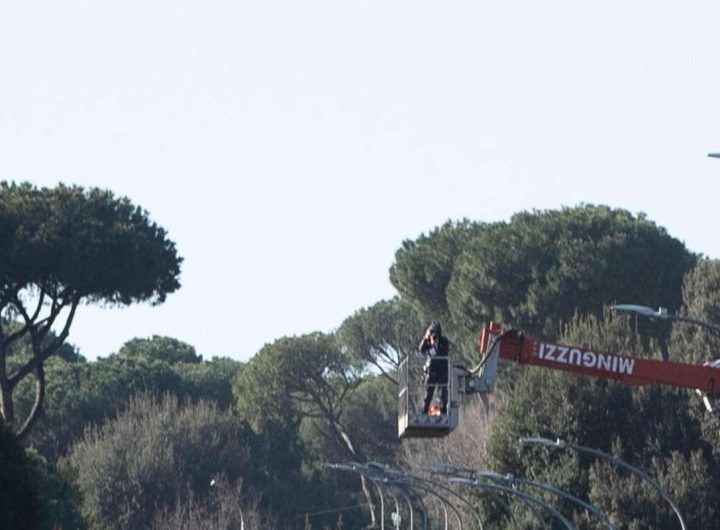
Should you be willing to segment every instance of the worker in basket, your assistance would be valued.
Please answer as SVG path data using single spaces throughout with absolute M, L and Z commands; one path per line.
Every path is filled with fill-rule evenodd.
M 432 322 L 427 329 L 419 347 L 420 353 L 425 354 L 427 358 L 423 368 L 426 391 L 423 409 L 423 414 L 429 413 L 436 387 L 439 387 L 441 402 L 440 414 L 447 414 L 448 392 L 448 364 L 449 342 L 442 332 L 439 322 Z

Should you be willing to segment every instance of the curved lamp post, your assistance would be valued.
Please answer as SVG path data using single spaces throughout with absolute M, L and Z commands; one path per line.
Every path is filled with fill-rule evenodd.
M 392 474 L 396 479 L 402 478 L 406 481 L 429 492 L 431 494 L 437 496 L 437 493 L 424 484 L 424 482 L 428 482 L 430 486 L 440 489 L 458 499 L 469 507 L 479 526 L 480 530 L 483 530 L 483 523 L 481 518 L 478 514 L 471 502 L 459 494 L 451 488 L 435 481 L 430 481 L 417 476 L 389 466 L 375 462 L 371 462 L 367 465 L 377 468 L 386 473 Z M 460 528 L 463 529 L 462 520 L 458 511 L 451 503 L 448 503 L 455 515 Z M 421 486 L 417 483 L 423 483 Z
M 418 477 L 376 462 L 372 462 L 367 465 L 379 471 L 388 473 L 393 475 L 393 479 L 388 479 L 395 483 L 404 483 L 412 487 L 417 488 L 435 497 L 441 501 L 441 506 L 444 515 L 445 529 L 447 530 L 448 526 L 448 515 L 446 506 L 450 508 L 455 516 L 459 529 L 464 529 L 460 513 L 456 507 L 446 498 L 424 483 L 426 481 Z M 457 494 L 449 488 L 445 488 L 441 485 L 431 483 L 432 485 L 457 496 Z
M 380 499 L 380 528 L 383 530 L 385 526 L 384 521 L 384 499 L 381 487 L 380 486 L 372 475 L 356 464 L 347 464 L 325 463 L 323 465 L 329 468 L 355 472 L 364 476 L 370 480 L 377 489 Z
M 412 530 L 414 526 L 414 516 L 412 504 L 409 497 L 401 487 L 395 486 L 405 500 L 407 504 L 408 508 L 409 518 L 409 528 Z M 399 513 L 399 507 L 398 509 L 398 515 Z
M 487 493 L 503 507 L 509 515 L 514 528 L 518 529 L 517 521 L 510 505 L 502 499 L 500 493 L 489 488 L 481 488 Z M 478 471 L 474 469 L 445 464 L 443 472 L 457 478 L 465 478 L 463 477 L 458 477 L 458 473 L 464 473 L 469 475 L 469 479 L 473 479 Z M 548 525 L 538 511 L 538 508 L 535 504 L 520 496 L 515 495 L 532 513 L 543 528 L 548 528 Z
M 402 487 L 397 484 L 395 484 L 390 480 L 384 477 L 381 479 L 383 483 L 396 489 L 404 499 L 408 507 L 409 519 L 409 528 L 412 529 L 414 525 L 414 516 L 412 504 L 409 497 Z M 393 498 L 395 502 L 396 510 L 397 515 L 400 516 L 400 510 L 399 505 L 395 496 L 390 491 L 390 494 Z M 395 522 L 396 528 L 399 528 L 399 522 Z
M 408 477 L 399 480 L 409 484 L 412 487 L 417 488 L 435 497 L 440 501 L 440 505 L 443 511 L 444 517 L 444 526 L 445 530 L 448 530 L 448 514 L 447 507 L 450 507 L 454 514 L 459 528 L 462 530 L 463 528 L 462 522 L 459 511 L 445 497 L 434 491 L 429 487 L 423 484 L 419 484 L 418 481 Z
M 460 475 L 465 472 L 471 479 L 476 470 L 471 468 L 459 466 L 452 464 L 440 464 L 437 472 L 456 478 L 465 478 Z M 515 515 L 512 510 L 512 506 L 501 497 L 497 492 L 490 490 L 485 490 L 486 493 L 492 497 L 494 501 L 498 503 L 508 514 L 515 530 L 518 530 L 517 520 L 515 519 Z M 535 513 L 535 507 L 532 505 L 528 507 Z M 522 499 L 523 502 L 526 502 Z
M 401 483 L 396 482 L 395 479 L 406 474 L 401 470 L 392 468 L 384 464 L 375 462 L 367 462 L 366 467 L 379 471 L 383 476 L 382 480 L 386 484 L 393 486 L 399 491 L 405 500 L 408 506 L 409 516 L 409 526 L 412 530 L 414 523 L 414 514 L 412 504 Z M 427 518 L 422 505 L 424 517 L 424 526 L 426 529 L 427 523 Z M 396 510 L 399 515 L 399 508 L 396 501 Z
M 386 477 L 378 477 L 378 466 L 370 466 L 352 462 L 344 465 L 334 465 L 340 469 L 348 469 L 362 474 L 368 478 L 377 487 L 381 500 L 381 516 L 380 520 L 381 528 L 385 529 L 384 518 L 384 502 L 379 482 L 389 485 L 396 485 L 404 482 L 411 486 L 422 490 L 440 500 L 444 516 L 444 524 L 445 530 L 448 530 L 448 516 L 447 507 L 450 507 L 456 518 L 460 530 L 463 530 L 463 525 L 458 511 L 446 498 L 429 488 L 414 481 L 408 481 L 409 476 L 401 481 L 398 478 L 390 479 Z
M 422 495 L 413 489 L 413 485 L 407 482 L 404 479 L 396 478 L 383 477 L 378 479 L 385 485 L 389 487 L 394 488 L 401 493 L 401 494 L 407 502 L 410 516 L 409 521 L 409 528 L 414 529 L 414 519 L 412 502 L 409 497 L 414 498 L 419 506 L 422 514 L 422 529 L 427 530 L 428 526 L 427 509 L 422 499 Z
M 657 311 L 650 307 L 646 306 L 631 304 L 621 304 L 611 306 L 612 310 L 620 312 L 629 313 L 654 319 L 672 321 L 679 321 L 694 324 L 707 329 L 716 336 L 720 336 L 720 325 L 715 324 L 701 319 L 679 315 L 669 313 L 665 308 L 660 307 Z
M 480 530 L 484 528 L 482 519 L 475 508 L 470 501 L 449 487 L 436 481 L 431 482 L 431 484 L 436 487 L 437 487 L 459 499 L 462 502 L 468 506 L 471 512 L 474 516 L 479 526 Z M 432 468 L 421 468 L 421 470 L 431 474 L 437 474 L 442 472 Z M 418 480 L 422 480 L 418 477 L 414 477 Z
M 560 521 L 567 530 L 575 530 L 570 521 L 566 518 L 556 509 L 544 501 L 526 493 L 508 487 L 481 481 L 475 479 L 457 478 L 449 478 L 450 482 L 457 483 L 487 489 L 497 490 L 522 499 L 530 503 L 539 505 L 551 513 L 554 517 Z
M 468 474 L 471 478 L 476 470 L 459 466 L 448 464 L 442 464 L 437 467 L 433 468 L 435 473 L 447 475 L 454 478 L 464 478 L 459 475 L 463 473 Z M 490 490 L 485 490 L 485 492 L 491 496 L 494 501 L 501 505 L 503 509 L 507 512 L 515 529 L 518 530 L 517 522 L 511 507 L 509 503 L 504 500 L 497 492 Z
M 476 471 L 474 475 L 501 483 L 519 484 L 536 488 L 541 489 L 564 498 L 595 515 L 601 522 L 605 526 L 611 530 L 615 529 L 604 514 L 590 504 L 564 491 L 549 484 L 513 476 L 509 474 L 503 475 L 497 473 L 484 471 Z
M 413 529 L 413 516 L 412 505 L 409 500 L 408 494 L 416 499 L 422 513 L 423 529 L 427 530 L 428 524 L 427 509 L 423 500 L 422 495 L 413 489 L 413 485 L 404 478 L 404 472 L 398 470 L 394 470 L 391 472 L 386 471 L 390 475 L 383 478 L 384 483 L 396 488 L 402 492 L 409 504 L 410 512 L 410 528 Z
M 633 466 L 618 458 L 599 450 L 574 444 L 558 439 L 554 441 L 546 438 L 538 437 L 525 437 L 520 439 L 520 444 L 531 444 L 544 446 L 553 449 L 571 449 L 577 452 L 588 454 L 598 458 L 606 460 L 638 476 L 648 484 L 668 502 L 672 508 L 678 519 L 682 530 L 687 530 L 682 514 L 677 506 L 662 487 L 651 477 L 643 470 Z
M 720 338 L 720 325 L 705 320 L 668 313 L 667 309 L 661 307 L 656 311 L 650 307 L 631 304 L 623 304 L 611 306 L 612 310 L 621 312 L 630 313 L 654 319 L 673 321 L 679 321 L 694 324 L 706 329 L 714 335 Z M 705 393 L 696 388 L 696 393 L 700 396 L 707 410 L 717 416 L 720 421 L 720 401 L 716 399 L 715 405 L 710 401 L 710 397 Z M 705 364 L 716 368 L 720 368 L 720 360 L 715 360 Z M 720 153 L 716 153 L 717 157 L 720 158 Z

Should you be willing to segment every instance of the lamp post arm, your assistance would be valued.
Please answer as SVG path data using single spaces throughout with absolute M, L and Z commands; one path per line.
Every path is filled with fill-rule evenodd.
M 424 482 L 423 478 L 417 476 L 378 462 L 368 462 L 367 466 L 386 474 L 387 479 L 397 480 L 400 476 L 407 481 L 415 483 L 420 482 Z M 457 498 L 471 508 L 471 512 L 475 517 L 481 530 L 483 526 L 482 520 L 473 506 L 469 501 L 460 495 L 451 488 L 440 483 L 432 481 L 432 485 Z M 462 529 L 462 524 L 459 519 L 458 524 Z M 459 518 L 453 506 L 451 505 L 457 516 Z
M 407 483 L 404 479 L 399 479 L 396 478 L 392 479 L 386 479 L 390 485 L 394 486 L 406 495 L 406 500 L 410 501 L 406 494 L 408 494 L 416 500 L 419 506 L 423 516 L 423 529 L 427 530 L 428 519 L 427 518 L 427 509 L 424 502 L 423 503 L 422 495 L 413 489 L 412 485 Z M 409 505 L 412 511 L 412 504 Z M 413 528 L 411 524 L 410 528 Z
M 395 513 L 399 518 L 400 514 L 400 509 L 399 504 L 397 498 L 392 492 L 393 491 L 389 491 L 388 494 L 390 495 L 394 502 L 395 506 Z M 394 524 L 395 528 L 399 530 L 399 522 L 395 523 L 397 524 Z
M 698 319 L 691 317 L 682 316 L 678 315 L 671 315 L 670 319 L 694 324 L 704 328 L 708 330 L 717 336 L 720 336 L 720 326 L 716 324 Z
M 566 442 L 558 438 L 555 442 L 546 438 L 530 437 L 520 438 L 520 444 L 536 444 L 545 446 L 551 448 L 564 449 L 569 448 L 578 452 L 589 454 L 598 458 L 606 460 L 638 476 L 648 484 L 668 502 L 678 519 L 682 530 L 687 530 L 684 519 L 678 507 L 663 488 L 651 477 L 643 470 L 633 466 L 618 458 L 599 450 Z
M 575 528 L 568 519 L 563 516 L 559 511 L 547 503 L 531 495 L 508 487 L 472 479 L 456 478 L 449 481 L 469 485 L 481 488 L 485 488 L 494 489 L 510 495 L 519 497 L 531 503 L 536 504 L 544 508 L 563 524 L 564 527 L 569 530 L 575 530 Z
M 457 498 L 469 507 L 471 512 L 474 516 L 479 526 L 480 530 L 483 530 L 483 524 L 482 519 L 477 512 L 477 511 L 470 501 L 465 498 L 449 487 L 436 481 L 433 481 L 432 484 L 437 487 L 450 494 Z M 409 475 L 417 480 L 422 480 L 417 477 Z
M 450 507 L 454 514 L 458 523 L 459 528 L 462 530 L 463 526 L 459 511 L 449 501 L 426 485 L 417 483 L 423 480 L 408 474 L 407 478 L 411 480 L 414 486 L 419 488 L 436 497 L 441 500 L 442 503 Z M 442 490 L 451 494 L 466 502 L 470 503 L 464 499 L 455 492 L 450 489 L 434 482 L 433 485 L 438 487 Z
M 476 470 L 469 468 L 448 464 L 439 464 L 432 468 L 422 468 L 420 469 L 432 474 L 439 474 L 448 476 L 454 478 L 465 478 L 458 476 L 460 472 L 472 476 Z M 499 494 L 492 490 L 486 489 L 485 492 L 491 496 L 493 500 L 499 504 L 506 511 L 510 517 L 514 528 L 518 530 L 517 522 L 511 507 L 509 503 L 504 500 Z
M 380 526 L 381 530 L 384 530 L 385 526 L 384 517 L 384 499 L 382 490 L 376 479 L 369 473 L 363 469 L 362 465 L 352 462 L 348 464 L 337 464 L 329 463 L 323 464 L 327 467 L 348 471 L 353 471 L 367 478 L 373 483 L 377 490 L 380 498 Z
M 451 505 L 445 498 L 433 491 L 423 485 L 413 483 L 413 486 L 421 490 L 426 492 L 440 500 L 440 504 L 444 514 L 444 518 L 445 528 L 447 530 L 448 524 L 448 517 L 446 505 Z M 459 517 L 456 510 L 456 515 Z M 461 522 L 460 524 L 462 529 Z
M 569 501 L 576 504 L 595 515 L 601 522 L 605 526 L 611 530 L 615 529 L 605 515 L 595 507 L 579 498 L 549 484 L 518 477 L 511 475 L 500 475 L 496 473 L 481 471 L 474 473 L 480 477 L 489 479 L 498 482 L 507 482 L 511 484 L 515 483 L 537 488 L 554 494 L 564 498 Z
M 612 306 L 611 307 L 612 310 L 622 312 L 629 313 L 654 319 L 673 321 L 680 321 L 693 324 L 707 329 L 717 336 L 720 336 L 720 325 L 693 317 L 679 315 L 670 313 L 664 308 L 660 308 L 656 311 L 650 307 L 631 304 L 621 304 Z
M 646 482 L 669 503 L 677 517 L 681 526 L 682 530 L 687 530 L 684 519 L 678 507 L 664 489 L 651 477 L 647 473 L 641 469 L 633 466 L 622 460 L 612 455 L 603 452 L 596 449 L 580 446 L 566 442 L 567 446 L 580 452 L 584 452 L 606 460 L 612 461 L 614 464 L 635 474 Z
M 414 516 L 412 504 L 409 497 L 402 488 L 396 485 L 397 490 L 399 491 L 401 495 L 405 500 L 408 506 L 409 518 L 409 527 L 411 530 L 414 526 L 413 522 Z

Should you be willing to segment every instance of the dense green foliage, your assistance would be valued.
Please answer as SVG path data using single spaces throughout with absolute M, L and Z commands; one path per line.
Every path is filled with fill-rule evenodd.
M 420 321 L 416 312 L 411 305 L 397 297 L 389 301 L 382 301 L 368 308 L 361 309 L 342 323 L 337 334 L 343 348 L 357 360 L 371 365 L 378 370 L 393 383 L 397 385 L 396 374 L 401 360 L 406 356 L 415 352 L 418 342 L 418 330 L 426 324 Z
M 458 223 L 449 222 L 431 231 L 429 235 L 422 235 L 415 241 L 406 240 L 396 253 L 395 260 L 390 270 L 390 280 L 401 296 L 414 306 L 424 320 L 448 320 L 450 313 L 450 304 L 447 298 L 447 290 L 453 276 L 456 263 L 469 248 L 472 241 L 482 236 L 488 225 L 465 220 Z
M 100 427 L 89 429 L 83 440 L 74 446 L 68 457 L 68 463 L 80 493 L 82 511 L 92 528 L 148 529 L 159 509 L 173 507 L 189 498 L 190 492 L 202 496 L 209 496 L 213 479 L 224 478 L 233 483 L 242 478 L 248 484 L 258 484 L 260 473 L 256 437 L 247 424 L 228 411 L 223 411 L 210 402 L 203 401 L 181 407 L 177 399 L 166 395 L 161 401 L 147 395 L 133 398 L 116 420 Z
M 134 357 L 113 355 L 90 363 L 69 363 L 60 358 L 49 359 L 45 366 L 48 380 L 44 413 L 27 439 L 47 458 L 54 462 L 66 452 L 68 447 L 81 436 L 86 425 L 114 417 L 119 408 L 123 407 L 130 397 L 139 392 L 149 391 L 161 393 L 172 392 L 181 398 L 202 399 L 211 399 L 224 409 L 232 404 L 231 382 L 241 363 L 228 359 L 216 359 L 199 363 L 168 363 L 142 355 Z M 27 381 L 17 389 L 17 408 L 22 412 L 31 406 L 34 392 Z
M 176 255 L 175 246 L 167 237 L 165 230 L 149 220 L 148 213 L 125 198 L 116 198 L 110 191 L 63 186 L 38 189 L 28 184 L 15 185 L 2 182 L 0 186 L 0 281 L 4 297 L 33 286 L 62 302 L 85 298 L 91 301 L 124 304 L 141 301 L 160 303 L 179 287 L 178 277 L 181 259 Z
M 709 322 L 720 323 L 720 261 L 712 260 L 701 260 L 696 267 L 686 275 L 683 285 L 683 296 L 685 303 L 679 313 Z M 685 323 L 678 323 L 674 328 L 671 340 L 671 346 L 676 357 L 687 362 L 701 363 L 716 359 L 720 350 L 720 337 L 713 334 L 705 328 Z
M 665 306 L 675 309 L 681 305 L 680 286 L 684 274 L 693 266 L 695 258 L 682 243 L 643 216 L 636 217 L 626 211 L 599 206 L 582 206 L 556 211 L 524 212 L 514 215 L 510 221 L 488 224 L 447 224 L 414 242 L 405 242 L 397 253 L 390 277 L 393 285 L 425 315 L 440 315 L 447 319 L 456 335 L 469 347 L 484 321 L 493 320 L 518 327 L 537 336 L 556 337 L 561 323 L 577 313 L 601 315 L 603 306 L 614 302 L 656 305 L 660 299 Z
M 678 522 L 668 503 L 659 497 L 643 480 L 583 454 L 551 454 L 541 449 L 524 446 L 517 442 L 521 436 L 556 438 L 611 454 L 651 474 L 684 509 L 688 527 L 711 528 L 718 514 L 708 495 L 710 491 L 718 491 L 717 469 L 720 463 L 712 453 L 712 442 L 704 436 L 697 412 L 701 406 L 697 397 L 684 390 L 654 386 L 633 389 L 616 382 L 539 369 L 529 369 L 518 373 L 512 397 L 501 410 L 490 437 L 490 466 L 501 472 L 508 472 L 552 484 L 589 501 L 606 514 L 619 526 L 627 524 L 627 528 L 670 528 Z M 638 356 L 648 355 L 642 348 L 642 342 L 628 326 L 628 319 L 609 318 L 602 321 L 591 317 L 576 319 L 566 327 L 560 341 L 600 351 L 621 351 Z M 575 510 L 575 523 L 584 528 L 586 514 Z M 717 430 L 711 436 L 716 440 Z
M 389 275 L 399 295 L 353 312 L 332 332 L 277 338 L 243 364 L 223 357 L 205 361 L 193 346 L 170 337 L 134 338 L 108 358 L 86 362 L 69 343 L 44 362 L 45 408 L 24 442 L 33 448 L 24 452 L 11 434 L 0 440 L 0 481 L 12 476 L 11 489 L 0 488 L 0 502 L 18 499 L 3 515 L 31 513 L 33 527 L 193 529 L 228 527 L 299 529 L 378 527 L 377 485 L 324 464 L 354 461 L 379 461 L 415 471 L 440 462 L 511 474 L 554 485 L 598 507 L 619 529 L 677 529 L 677 520 L 668 503 L 641 479 L 604 461 L 571 451 L 555 451 L 518 444 L 520 436 L 556 437 L 610 454 L 646 471 L 679 505 L 689 528 L 714 528 L 718 513 L 715 499 L 720 492 L 720 428 L 693 392 L 667 387 L 630 388 L 619 383 L 503 363 L 496 394 L 489 399 L 466 399 L 460 426 L 449 438 L 398 442 L 396 435 L 396 366 L 414 351 L 428 321 L 441 320 L 458 359 L 474 362 L 478 330 L 488 318 L 519 326 L 527 332 L 594 349 L 700 363 L 715 359 L 720 339 L 688 324 L 648 326 L 636 318 L 617 318 L 603 311 L 607 304 L 621 302 L 666 306 L 683 314 L 720 322 L 720 261 L 700 260 L 647 218 L 605 207 L 582 206 L 555 211 L 520 213 L 504 223 L 449 222 L 414 241 L 403 241 Z M 548 513 L 531 512 L 525 505 L 457 488 L 480 509 L 486 528 L 525 528 L 558 527 Z M 68 195 L 68 204 L 114 205 L 120 211 L 130 204 L 101 192 L 62 188 L 46 191 L 16 189 L 14 193 Z M 600 528 L 598 518 L 555 496 L 532 490 L 583 529 Z M 32 336 L 16 341 L 6 362 L 10 371 L 21 369 L 35 356 Z M 26 377 L 14 387 L 15 412 L 26 416 L 36 403 L 33 381 Z M 8 336 L 24 327 L 20 313 L 4 312 L 3 329 Z M 424 505 L 432 522 L 443 521 L 438 499 L 426 493 Z M 64 342 L 63 333 L 49 330 L 40 343 L 45 347 Z M 479 529 L 468 505 L 460 503 L 465 528 Z M 386 526 L 393 508 L 390 494 L 401 492 L 385 484 Z M 105 293 L 97 295 L 110 304 L 134 301 Z M 143 227 L 145 212 L 134 218 Z M 167 242 L 161 228 L 154 234 Z
M 63 186 L 38 189 L 28 184 L 19 185 L 2 182 L 0 186 L 0 416 L 21 437 L 27 436 L 42 410 L 45 392 L 44 363 L 60 349 L 68 335 L 78 306 L 82 302 L 126 305 L 136 302 L 162 303 L 167 295 L 179 288 L 180 258 L 164 230 L 149 219 L 148 213 L 124 198 L 117 198 L 109 191 Z M 21 422 L 17 421 L 13 395 L 18 385 L 31 375 L 34 379 L 35 389 L 33 403 Z M 32 353 L 23 364 L 9 371 L 9 358 L 29 344 Z
M 149 359 L 162 361 L 173 364 L 176 363 L 199 363 L 203 359 L 197 353 L 194 347 L 186 343 L 170 337 L 153 336 L 151 339 L 133 339 L 124 344 L 117 354 L 120 357 L 134 358 L 141 357 L 145 357 Z

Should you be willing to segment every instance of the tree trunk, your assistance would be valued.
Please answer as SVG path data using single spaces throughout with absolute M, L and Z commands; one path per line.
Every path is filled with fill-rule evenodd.
M 35 370 L 35 397 L 33 406 L 29 414 L 21 428 L 17 432 L 17 436 L 18 440 L 23 441 L 29 432 L 31 427 L 37 420 L 42 412 L 45 390 L 45 381 L 44 366 L 41 362 Z
M 0 375 L 0 414 L 5 423 L 10 427 L 14 421 L 14 407 L 12 397 L 12 392 L 10 388 L 7 379 L 4 375 Z
M 12 398 L 12 386 L 7 376 L 6 360 L 7 354 L 7 350 L 4 344 L 4 333 L 0 338 L 0 415 L 6 424 L 9 426 L 15 421 L 14 406 Z
M 367 484 L 368 480 L 363 474 L 360 474 L 361 482 L 361 487 L 367 503 L 371 518 L 370 527 L 383 529 L 384 522 L 380 520 L 380 525 L 378 528 L 378 522 L 375 513 L 375 506 L 370 489 Z M 350 438 L 343 428 L 339 425 L 335 423 L 334 428 L 338 433 L 343 443 L 350 454 L 355 458 L 358 456 Z

